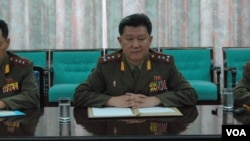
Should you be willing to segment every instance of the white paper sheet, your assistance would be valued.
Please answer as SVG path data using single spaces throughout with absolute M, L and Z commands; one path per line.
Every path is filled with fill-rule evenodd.
M 131 109 L 129 108 L 122 108 L 110 107 L 107 107 L 103 108 L 92 108 L 93 112 L 93 115 L 96 117 L 105 117 L 120 116 L 125 116 L 123 115 L 129 116 L 133 116 L 133 113 Z
M 141 114 L 146 113 L 158 113 L 169 112 L 173 112 L 175 111 L 171 108 L 163 107 L 148 107 L 146 108 L 140 108 L 138 109 L 140 113 L 143 113 Z

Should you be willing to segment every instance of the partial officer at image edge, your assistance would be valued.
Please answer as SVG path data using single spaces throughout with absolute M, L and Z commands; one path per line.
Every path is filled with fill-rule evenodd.
M 0 94 L 0 109 L 26 109 L 37 108 L 39 105 L 39 88 L 35 77 L 33 71 L 33 63 L 27 59 L 23 58 L 20 57 L 14 54 L 7 50 L 8 49 L 10 44 L 10 40 L 8 37 L 9 30 L 8 29 L 8 25 L 2 20 L 0 20 L 0 89 L 1 87 Z

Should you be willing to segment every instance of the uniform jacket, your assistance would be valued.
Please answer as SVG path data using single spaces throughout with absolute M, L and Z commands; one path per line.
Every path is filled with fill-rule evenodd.
M 36 107 L 40 106 L 39 105 L 39 90 L 38 85 L 33 72 L 33 63 L 26 59 L 20 57 L 12 53 L 8 52 L 7 51 L 7 55 L 4 60 L 0 67 L 0 89 L 1 87 L 0 95 L 0 99 L 4 101 L 7 105 L 7 109 L 28 109 Z
M 242 106 L 244 104 L 250 105 L 250 62 L 249 62 L 245 64 L 244 67 L 243 71 L 242 78 L 237 84 L 234 89 L 235 99 L 235 104 L 239 106 Z
M 132 75 L 132 71 L 123 56 L 122 50 L 113 53 L 105 56 L 99 59 L 97 66 L 85 81 L 78 86 L 75 91 L 73 104 L 76 106 L 85 107 L 92 106 L 101 107 L 113 96 L 117 96 L 125 94 L 127 92 L 138 93 L 143 94 L 149 96 L 154 96 L 158 97 L 161 101 L 162 106 L 176 106 L 195 105 L 197 101 L 197 96 L 196 92 L 192 86 L 186 81 L 182 75 L 177 69 L 174 62 L 173 57 L 168 55 L 163 54 L 150 50 L 148 56 L 145 60 L 142 66 L 138 80 L 135 82 Z

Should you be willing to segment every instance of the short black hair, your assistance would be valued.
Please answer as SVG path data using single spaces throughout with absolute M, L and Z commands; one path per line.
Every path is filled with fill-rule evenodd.
M 0 30 L 2 31 L 2 35 L 6 40 L 8 37 L 9 32 L 7 23 L 3 20 L 0 19 Z
M 152 24 L 148 16 L 143 13 L 137 13 L 135 14 L 134 14 L 127 16 L 121 20 L 120 24 L 119 25 L 119 34 L 122 35 L 124 31 L 125 26 L 134 26 L 132 27 L 144 26 L 146 27 L 149 34 L 150 35 L 151 35 L 152 29 Z

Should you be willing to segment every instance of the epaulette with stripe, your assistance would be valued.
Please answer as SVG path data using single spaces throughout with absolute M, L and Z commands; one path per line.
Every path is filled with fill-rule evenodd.
M 102 57 L 99 58 L 99 62 L 104 64 L 105 63 L 114 62 L 123 60 L 122 59 L 122 55 L 121 51 L 119 51 L 109 54 L 107 54 Z
M 172 63 L 173 61 L 173 57 L 170 55 L 165 54 L 158 52 L 153 51 L 153 52 L 150 53 L 150 59 L 156 61 L 166 63 Z
M 23 66 L 27 66 L 30 62 L 28 59 L 22 58 L 16 55 L 12 54 L 10 54 L 10 60 L 11 64 Z

